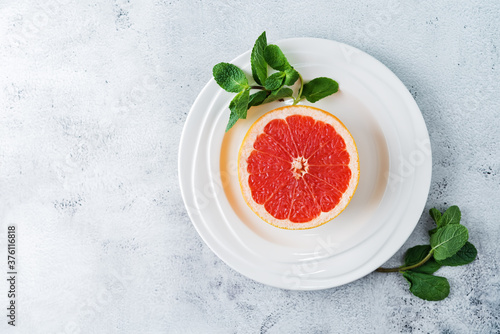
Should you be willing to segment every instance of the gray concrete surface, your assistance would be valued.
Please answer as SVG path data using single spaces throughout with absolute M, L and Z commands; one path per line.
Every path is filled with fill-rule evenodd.
M 6 263 L 0 263 L 0 332 L 16 333 L 500 333 L 500 208 L 499 80 L 500 6 L 499 1 L 335 1 L 133 1 L 43 0 L 42 2 L 0 1 L 0 258 L 6 259 L 6 227 L 14 223 L 18 228 L 17 257 L 17 327 L 7 326 Z M 378 58 L 398 75 L 416 99 L 428 127 L 433 149 L 433 180 L 426 208 L 459 205 L 472 240 L 480 252 L 477 261 L 469 266 L 443 269 L 439 273 L 449 278 L 452 288 L 449 298 L 441 302 L 427 302 L 411 297 L 401 276 L 374 273 L 348 285 L 324 291 L 294 292 L 264 286 L 236 273 L 217 258 L 199 238 L 184 209 L 177 179 L 177 152 L 182 127 L 193 100 L 211 76 L 211 68 L 217 62 L 228 61 L 250 48 L 257 36 L 266 29 L 270 41 L 299 36 L 327 38 L 351 44 Z M 424 242 L 431 223 L 425 214 L 403 249 Z M 395 265 L 401 259 L 402 249 L 390 262 Z

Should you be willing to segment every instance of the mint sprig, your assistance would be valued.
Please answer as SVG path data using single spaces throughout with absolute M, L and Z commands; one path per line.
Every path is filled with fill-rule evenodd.
M 250 83 L 245 72 L 233 64 L 223 62 L 214 66 L 213 71 L 214 79 L 220 87 L 229 92 L 238 93 L 230 103 L 229 108 L 231 112 L 229 121 L 226 128 L 226 133 L 240 118 L 245 120 L 247 112 L 251 107 L 275 101 L 280 101 L 290 97 L 295 105 L 305 98 L 308 102 L 314 103 L 337 92 L 339 85 L 333 79 L 322 77 L 305 82 L 300 74 L 290 63 L 282 51 L 277 45 L 267 44 L 266 32 L 263 32 L 256 41 L 252 50 L 250 60 L 253 79 L 255 83 Z M 300 80 L 300 84 L 296 96 L 290 87 Z M 269 67 L 276 71 L 269 75 Z
M 470 263 L 477 257 L 477 250 L 472 243 L 468 242 L 469 235 L 466 227 L 460 224 L 461 216 L 461 212 L 457 206 L 451 206 L 443 214 L 435 208 L 430 209 L 429 213 L 437 227 L 429 231 L 430 239 L 430 245 L 421 245 L 410 248 L 406 253 L 404 259 L 404 265 L 396 268 L 379 268 L 375 271 L 382 272 L 400 272 L 410 285 L 410 291 L 416 296 L 422 299 L 430 301 L 436 301 L 444 299 L 449 295 L 450 287 L 448 280 L 443 277 L 432 275 L 443 266 L 458 266 Z

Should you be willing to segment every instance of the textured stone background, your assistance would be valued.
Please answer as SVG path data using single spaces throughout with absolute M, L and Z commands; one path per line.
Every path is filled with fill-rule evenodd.
M 6 225 L 18 225 L 18 327 L 6 329 L 5 311 L 1 312 L 0 332 L 46 333 L 500 333 L 500 208 L 499 32 L 500 4 L 497 0 L 450 1 L 290 1 L 133 1 L 44 0 L 40 1 L 0 1 L 0 255 L 4 260 Z M 326 291 L 296 292 L 267 287 L 241 276 L 219 260 L 201 240 L 188 218 L 181 199 L 177 178 L 177 152 L 182 127 L 190 106 L 211 75 L 211 66 L 220 61 L 228 61 L 247 50 L 264 29 L 270 40 L 302 36 L 328 38 L 354 45 L 379 59 L 400 77 L 420 106 L 430 134 L 433 150 L 433 180 L 426 209 L 458 204 L 480 255 L 474 265 L 440 270 L 453 285 L 449 298 L 441 302 L 425 302 L 411 296 L 402 277 L 374 273 L 351 284 Z M 404 248 L 424 242 L 431 221 L 424 215 Z M 5 310 L 7 285 L 0 273 L 0 308 Z M 402 255 L 401 250 L 391 261 L 395 265 Z

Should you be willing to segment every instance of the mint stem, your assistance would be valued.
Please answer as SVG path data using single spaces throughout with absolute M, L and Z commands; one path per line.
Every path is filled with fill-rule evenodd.
M 250 90 L 251 89 L 266 90 L 264 87 L 256 85 L 252 86 L 250 86 Z
M 395 268 L 384 268 L 380 267 L 374 271 L 381 272 L 399 272 L 413 269 L 421 266 L 427 262 L 432 256 L 434 252 L 434 249 L 431 249 L 427 256 L 419 262 L 413 265 L 407 266 L 405 267 L 403 266 Z
M 303 89 L 303 79 L 301 75 L 300 76 L 300 72 L 299 74 L 300 86 L 297 98 L 292 99 L 294 100 L 293 105 L 296 105 L 301 99 L 301 97 Z

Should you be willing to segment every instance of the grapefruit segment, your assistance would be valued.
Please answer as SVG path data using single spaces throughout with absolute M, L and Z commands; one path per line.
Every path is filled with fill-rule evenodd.
M 249 185 L 252 190 L 252 196 L 258 204 L 263 204 L 282 186 L 288 182 L 292 180 L 288 172 L 274 172 L 272 173 L 259 173 L 250 175 L 248 181 Z
M 343 193 L 339 191 L 331 185 L 322 180 L 315 177 L 311 176 L 311 174 L 304 175 L 304 179 L 312 190 L 313 194 L 317 201 L 320 206 L 321 212 L 327 212 L 331 210 L 339 203 Z
M 285 120 L 281 119 L 276 119 L 269 122 L 265 127 L 263 132 L 267 134 L 272 137 L 279 143 L 280 143 L 283 148 L 293 156 L 297 155 L 295 144 L 291 136 L 289 127 Z
M 315 121 L 312 117 L 297 115 L 293 115 L 286 118 L 286 122 L 287 122 L 293 139 L 298 151 L 299 151 L 300 155 L 304 156 L 304 150 L 308 139 L 315 123 Z
M 308 160 L 311 165 L 332 165 L 343 164 L 347 165 L 349 162 L 349 153 L 345 149 L 345 143 L 341 136 L 337 134 L 331 136 L 329 141 L 323 144 L 310 156 Z
M 267 212 L 277 219 L 286 219 L 289 217 L 292 205 L 295 189 L 297 185 L 297 181 L 292 178 L 280 187 L 265 204 L 264 206 Z
M 336 134 L 334 128 L 329 124 L 322 122 L 316 122 L 311 133 L 308 141 L 306 144 L 304 152 L 304 156 L 308 158 L 312 156 L 317 150 L 331 140 Z
M 348 187 L 351 176 L 351 171 L 348 166 L 342 165 L 335 166 L 310 166 L 309 171 L 311 175 L 329 184 L 342 193 L 346 191 Z
M 286 161 L 292 161 L 292 158 L 290 154 L 282 148 L 282 147 L 277 141 L 267 134 L 263 133 L 258 136 L 254 144 L 254 148 L 257 150 L 282 159 Z
M 290 214 L 289 220 L 294 223 L 304 223 L 310 221 L 318 216 L 321 212 L 321 210 L 313 195 L 310 190 L 305 183 L 303 178 L 297 180 L 297 186 L 293 197 L 293 201 Z
M 349 132 L 337 118 L 323 110 L 304 106 L 287 106 L 270 111 L 254 123 L 243 140 L 238 159 L 238 174 L 243 196 L 249 207 L 265 221 L 277 227 L 288 229 L 305 229 L 319 226 L 334 218 L 344 210 L 353 196 L 359 180 L 359 159 L 355 143 Z
M 260 151 L 254 150 L 248 158 L 248 173 L 252 174 L 259 173 L 265 173 L 274 172 L 285 171 L 289 170 L 291 163 L 277 157 Z

